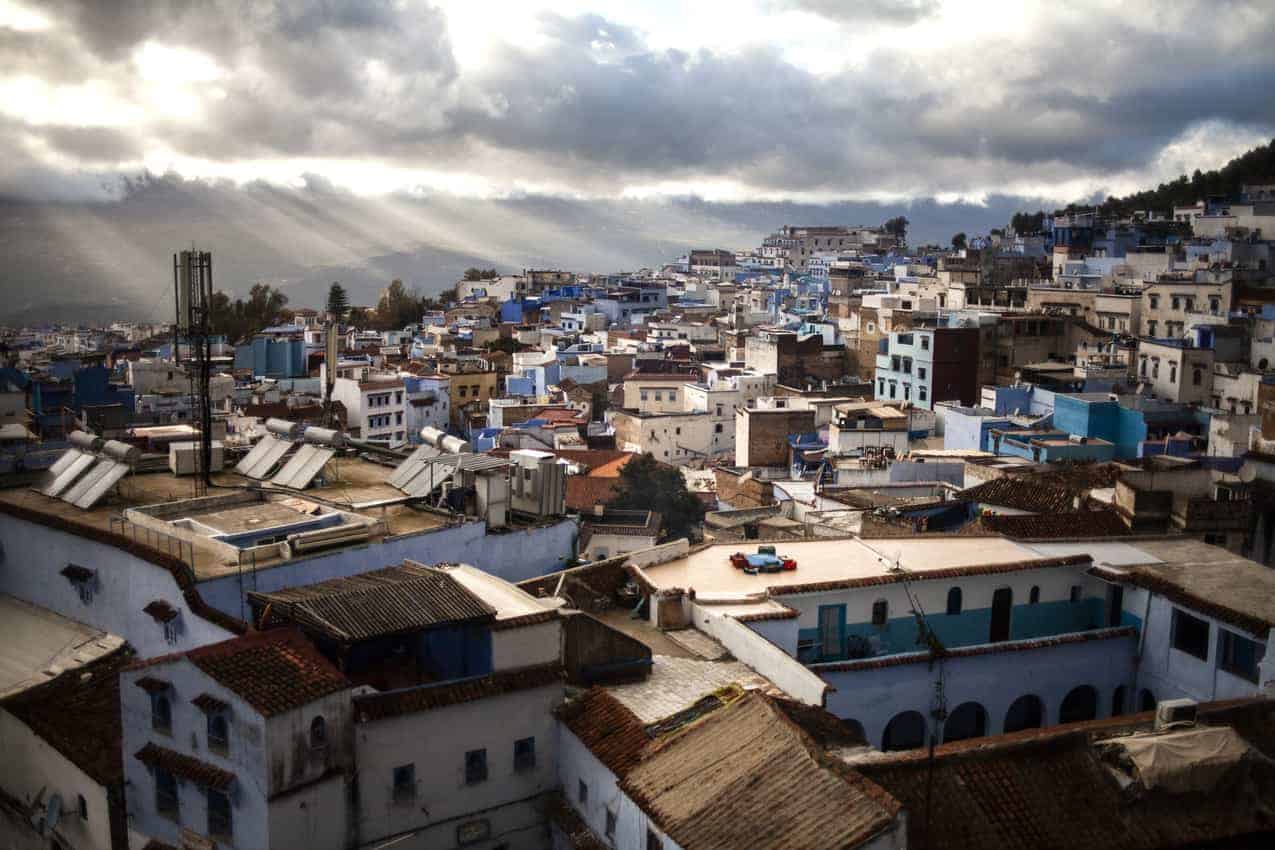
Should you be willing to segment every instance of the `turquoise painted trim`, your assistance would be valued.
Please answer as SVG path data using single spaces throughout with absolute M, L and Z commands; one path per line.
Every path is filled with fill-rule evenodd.
M 1011 614 L 1010 640 L 1025 640 L 1098 629 L 1104 626 L 1104 599 L 1097 597 L 1087 597 L 1078 602 L 1062 601 L 1014 605 Z M 945 613 L 927 615 L 927 622 L 942 643 L 951 648 L 988 643 L 990 633 L 992 608 L 966 609 L 952 616 Z M 917 622 L 910 616 L 889 619 L 883 628 L 868 622 L 846 624 L 841 642 L 844 648 L 846 638 L 860 637 L 868 641 L 882 655 L 916 652 L 919 647 Z M 819 628 L 804 628 L 799 630 L 799 642 L 816 642 L 819 649 Z M 1141 627 L 1140 619 L 1123 611 L 1121 624 Z M 843 660 L 844 652 L 841 657 L 801 658 L 805 662 Z M 845 606 L 820 606 L 820 609 L 840 607 Z

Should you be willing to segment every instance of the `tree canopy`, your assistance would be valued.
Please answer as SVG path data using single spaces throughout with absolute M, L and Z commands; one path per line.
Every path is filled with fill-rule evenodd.
M 476 281 L 494 279 L 500 276 L 495 268 L 487 269 L 481 269 L 474 267 L 470 267 L 464 271 L 464 281 Z
M 703 504 L 687 489 L 684 478 L 678 469 L 658 461 L 649 452 L 629 461 L 620 471 L 618 494 L 611 504 L 614 508 L 654 511 L 662 516 L 665 540 L 691 536 L 703 518 L 705 510 Z
M 339 282 L 333 282 L 329 289 L 326 306 L 326 311 L 338 322 L 342 321 L 349 311 L 349 304 L 347 292 Z
M 247 299 L 232 299 L 225 291 L 218 291 L 213 294 L 210 305 L 210 323 L 213 334 L 224 334 L 232 343 L 245 339 L 265 328 L 290 318 L 291 312 L 286 310 L 287 295 L 267 284 L 257 283 L 251 289 Z
M 884 222 L 882 227 L 888 233 L 894 236 L 902 244 L 906 242 L 906 235 L 910 222 L 905 216 L 900 215 L 889 219 Z
M 964 249 L 967 245 L 967 237 L 964 231 L 954 234 L 951 240 L 952 248 L 958 250 Z

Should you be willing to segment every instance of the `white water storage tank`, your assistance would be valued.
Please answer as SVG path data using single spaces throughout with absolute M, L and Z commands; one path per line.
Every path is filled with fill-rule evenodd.
M 76 447 L 84 451 L 93 452 L 99 451 L 103 446 L 105 441 L 100 437 L 85 431 L 79 430 L 71 432 L 68 436 L 69 442 Z
M 280 437 L 291 440 L 297 438 L 301 432 L 301 426 L 297 423 L 282 419 L 276 418 L 269 418 L 266 422 L 266 427 L 267 431 Z
M 432 447 L 439 448 L 440 444 L 447 435 L 442 430 L 429 426 L 421 428 L 420 435 L 423 443 Z
M 448 435 L 443 437 L 438 447 L 445 453 L 456 454 L 472 452 L 471 444 L 457 437 Z
M 304 434 L 305 442 L 330 446 L 334 448 L 343 448 L 346 444 L 346 435 L 339 431 L 317 427 L 306 427 Z

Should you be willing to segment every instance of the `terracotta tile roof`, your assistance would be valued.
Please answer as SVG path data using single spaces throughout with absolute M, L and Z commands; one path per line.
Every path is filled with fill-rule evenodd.
M 520 691 L 563 683 L 564 679 L 561 665 L 555 663 L 514 669 L 477 677 L 355 697 L 354 702 L 356 722 L 365 723 L 401 715 L 431 710 Z
M 216 766 L 187 755 L 159 746 L 151 741 L 135 754 L 135 758 L 150 767 L 157 767 L 165 769 L 176 776 L 186 779 L 201 787 L 222 790 L 230 788 L 235 779 L 234 774 Z
M 131 651 L 123 648 L 86 666 L 66 672 L 51 680 L 11 697 L 2 704 L 5 709 L 95 781 L 106 786 L 121 786 L 124 780 L 121 746 L 120 671 L 128 667 L 132 660 Z
M 608 505 L 619 494 L 619 478 L 598 478 L 580 475 L 571 475 L 566 478 L 565 498 L 567 507 L 572 510 L 586 511 L 598 504 Z
M 619 784 L 679 846 L 696 850 L 725 850 L 742 847 L 817 850 L 855 846 L 891 827 L 901 806 L 876 784 L 855 773 L 830 766 L 812 740 L 764 695 L 753 691 L 658 741 Z
M 1271 820 L 1266 806 L 1257 802 L 1275 796 L 1275 782 L 1269 769 L 1243 771 L 1213 792 L 1180 797 L 1159 791 L 1132 798 L 1122 791 L 1093 745 L 1094 741 L 1150 728 L 1153 714 L 1142 714 L 969 740 L 936 748 L 932 764 L 924 751 L 896 754 L 856 764 L 855 768 L 899 799 L 908 810 L 908 846 L 917 850 L 1015 850 L 1028 847 L 1049 850 L 1082 847 L 1092 850 L 1146 850 L 1175 847 L 1257 847 L 1270 845 L 1260 841 L 1225 843 L 1241 836 L 1270 835 Z M 1269 701 L 1214 707 L 1201 706 L 1202 721 L 1230 726 L 1267 757 L 1271 756 L 1275 711 Z
M 228 703 L 209 694 L 204 693 L 197 696 L 191 700 L 192 704 L 201 710 L 207 713 L 224 711 L 230 707 Z
M 308 630 L 341 641 L 354 641 L 420 630 L 448 623 L 491 621 L 496 611 L 446 572 L 408 562 L 401 565 L 352 576 L 266 593 L 250 592 L 248 596 L 256 611 L 269 611 L 270 622 L 291 622 Z
M 620 457 L 589 469 L 589 476 L 597 478 L 618 478 L 623 468 L 632 460 L 639 456 L 635 453 L 626 453 Z
M 638 762 L 642 752 L 651 741 L 638 717 L 604 688 L 594 687 L 562 706 L 558 712 L 559 720 L 614 774 L 622 780 Z
M 1052 486 L 1023 477 L 999 477 L 960 492 L 959 498 L 966 501 L 977 502 L 1039 513 L 1065 512 L 1074 510 L 1076 495 L 1070 490 Z
M 984 514 L 979 520 L 983 528 L 1013 538 L 1050 539 L 1059 538 L 1124 536 L 1130 534 L 1129 527 L 1115 510 L 1095 510 L 1091 511 L 1069 511 L 1050 514 L 1024 515 Z
M 191 650 L 148 659 L 132 664 L 130 669 L 153 668 L 184 659 L 245 700 L 265 717 L 277 715 L 350 687 L 350 683 L 306 638 L 299 630 L 292 628 L 277 628 L 250 634 Z
M 781 585 L 767 588 L 767 592 L 772 596 L 879 586 L 908 581 L 912 582 L 950 579 L 973 576 L 1003 574 L 1020 571 L 1065 566 L 1079 566 L 1091 564 L 1091 558 L 1087 555 L 1069 555 L 995 564 L 957 567 L 936 570 L 910 571 L 899 573 L 887 573 L 868 577 L 794 585 Z M 634 572 L 631 577 L 640 578 Z
M 1094 566 L 1089 572 L 1106 580 L 1129 584 L 1146 589 L 1173 602 L 1259 636 L 1265 636 L 1275 624 L 1275 610 L 1272 606 L 1274 587 L 1252 595 L 1253 588 L 1229 579 L 1239 578 L 1225 575 L 1230 570 L 1220 569 L 1221 564 L 1199 565 L 1185 565 L 1190 574 L 1186 575 L 1174 565 L 1148 565 L 1115 569 Z M 1245 583 L 1258 578 L 1265 584 L 1274 579 L 1269 568 L 1254 564 L 1246 569 L 1261 571 L 1243 576 Z M 1203 589 L 1205 583 L 1212 584 L 1211 578 L 1224 583 L 1224 587 Z
M 591 829 L 580 815 L 566 800 L 561 791 L 550 793 L 546 800 L 546 812 L 551 823 L 558 828 L 567 842 L 566 846 L 572 850 L 609 850 L 611 846 L 602 839 Z

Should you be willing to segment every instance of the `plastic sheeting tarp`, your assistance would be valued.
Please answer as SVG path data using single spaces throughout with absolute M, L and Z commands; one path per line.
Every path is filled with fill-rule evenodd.
M 1163 790 L 1170 793 L 1206 792 L 1212 790 L 1228 771 L 1241 762 L 1251 751 L 1251 746 L 1230 727 L 1198 727 L 1182 731 L 1108 739 L 1104 744 L 1119 747 L 1133 764 L 1137 777 L 1147 790 Z

